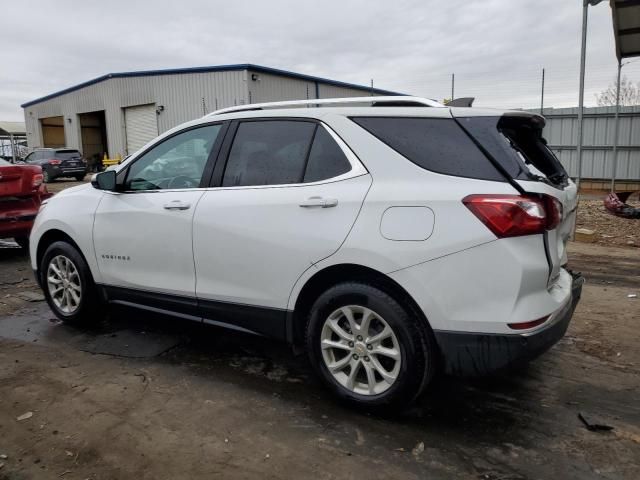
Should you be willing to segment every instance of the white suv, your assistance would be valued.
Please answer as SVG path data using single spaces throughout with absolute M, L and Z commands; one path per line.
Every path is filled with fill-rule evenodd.
M 51 309 L 63 320 L 82 323 L 97 321 L 106 302 L 257 334 L 303 347 L 323 381 L 343 399 L 372 409 L 411 402 L 440 370 L 457 374 L 484 374 L 516 365 L 541 354 L 564 335 L 580 293 L 583 279 L 567 271 L 565 246 L 575 220 L 576 187 L 542 138 L 543 118 L 529 113 L 447 107 L 426 99 L 411 97 L 369 97 L 241 106 L 219 111 L 166 132 L 113 170 L 97 174 L 91 184 L 68 189 L 50 199 L 37 216 L 30 240 L 31 262 Z

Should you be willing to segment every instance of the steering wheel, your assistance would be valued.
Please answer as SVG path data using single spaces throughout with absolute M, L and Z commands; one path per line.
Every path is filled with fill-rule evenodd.
M 192 179 L 184 175 L 180 175 L 173 178 L 169 181 L 167 188 L 169 189 L 190 188 L 194 188 L 198 186 Z

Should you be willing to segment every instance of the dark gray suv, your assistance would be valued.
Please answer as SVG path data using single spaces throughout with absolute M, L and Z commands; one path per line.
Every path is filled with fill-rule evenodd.
M 60 177 L 70 177 L 80 181 L 87 175 L 87 165 L 79 151 L 75 149 L 61 148 L 57 149 L 51 148 L 36 149 L 26 157 L 24 161 L 29 164 L 39 165 L 42 167 L 44 182 L 48 183 Z

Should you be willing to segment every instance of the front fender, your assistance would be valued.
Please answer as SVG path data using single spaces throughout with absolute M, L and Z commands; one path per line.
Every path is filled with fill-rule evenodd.
M 93 226 L 95 213 L 104 193 L 87 185 L 68 192 L 63 192 L 50 198 L 46 204 L 42 206 L 36 218 L 31 232 L 29 249 L 31 265 L 34 270 L 39 269 L 37 253 L 42 240 L 48 232 L 59 231 L 71 238 L 78 246 L 90 269 L 94 279 L 99 284 L 101 280 L 100 273 L 97 263 L 93 243 Z

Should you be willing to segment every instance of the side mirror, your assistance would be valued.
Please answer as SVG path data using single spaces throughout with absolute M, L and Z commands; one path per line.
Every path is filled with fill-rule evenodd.
M 106 171 L 95 174 L 92 178 L 91 183 L 93 187 L 100 190 L 111 191 L 116 191 L 116 171 L 110 170 L 112 171 Z

